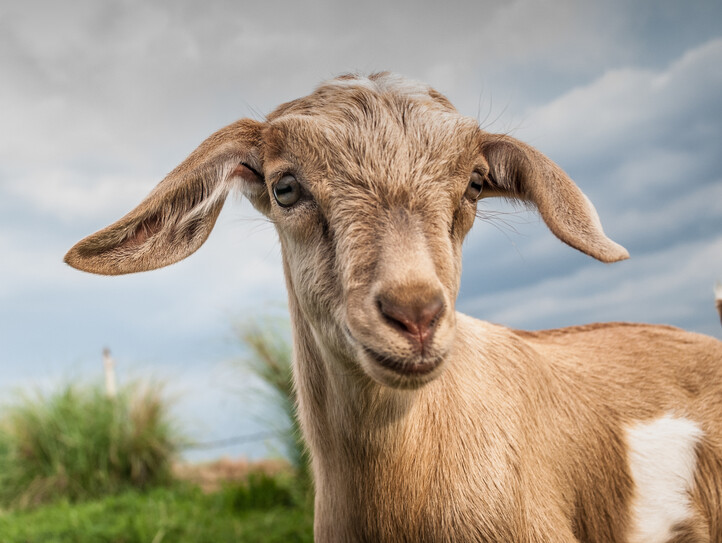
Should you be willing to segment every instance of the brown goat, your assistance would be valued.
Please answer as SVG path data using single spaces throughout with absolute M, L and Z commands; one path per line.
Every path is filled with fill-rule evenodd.
M 275 225 L 280 239 L 294 334 L 294 376 L 303 431 L 312 455 L 316 494 L 315 540 L 326 542 L 612 542 L 645 543 L 722 541 L 722 342 L 670 327 L 633 324 L 601 324 L 527 333 L 483 322 L 454 311 L 461 275 L 461 243 L 473 224 L 479 198 L 497 195 L 533 203 L 552 232 L 565 243 L 607 263 L 627 258 L 628 252 L 605 236 L 593 206 L 559 167 L 534 149 L 510 137 L 485 133 L 475 120 L 460 115 L 445 97 L 427 86 L 385 73 L 368 77 L 342 76 L 320 86 L 309 96 L 281 105 L 263 122 L 243 119 L 215 133 L 164 179 L 139 206 L 117 222 L 78 243 L 65 257 L 69 265 L 95 273 L 120 274 L 160 268 L 189 256 L 207 239 L 229 191 L 236 187 Z

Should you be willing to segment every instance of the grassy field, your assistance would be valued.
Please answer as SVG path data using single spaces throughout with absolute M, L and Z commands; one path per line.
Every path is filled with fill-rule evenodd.
M 143 387 L 130 389 L 112 400 L 96 387 L 68 386 L 48 395 L 30 395 L 8 406 L 0 419 L 0 543 L 110 543 L 295 542 L 312 541 L 313 514 L 306 471 L 281 460 L 251 463 L 226 459 L 202 465 L 179 464 L 175 461 L 179 438 L 166 414 L 167 408 L 160 393 Z
M 184 440 L 178 424 L 170 418 L 168 402 L 159 383 L 130 383 L 110 397 L 98 384 L 68 384 L 48 393 L 31 392 L 9 400 L 0 409 L 0 543 L 154 543 L 297 542 L 312 541 L 313 516 L 307 453 L 300 436 L 294 409 L 290 351 L 287 340 L 270 322 L 263 325 L 240 327 L 239 336 L 250 355 L 242 366 L 258 374 L 266 383 L 272 399 L 288 422 L 289 430 L 283 433 L 289 462 L 269 460 L 252 464 L 224 459 L 203 466 L 178 463 Z
M 129 385 L 114 398 L 108 398 L 99 386 L 69 384 L 47 394 L 32 393 L 19 397 L 2 408 L 0 422 L 0 507 L 15 509 L 35 506 L 61 499 L 72 501 L 97 498 L 131 488 L 144 488 L 168 483 L 171 479 L 170 468 L 181 438 L 168 417 L 168 406 L 160 389 L 146 386 Z
M 204 465 L 179 464 L 175 461 L 180 436 L 167 416 L 167 407 L 159 390 L 136 386 L 123 391 L 118 397 L 109 400 L 99 388 L 69 385 L 49 394 L 25 396 L 5 407 L 0 418 L 0 543 L 108 543 L 297 542 L 312 541 L 313 517 L 307 472 L 281 460 L 253 463 L 225 459 Z
M 203 493 L 197 486 L 179 483 L 166 488 L 156 488 L 145 491 L 130 490 L 117 495 L 80 503 L 57 502 L 29 510 L 0 513 L 0 542 L 5 543 L 134 543 L 186 542 L 191 543 L 258 542 L 312 542 L 312 507 L 295 497 L 289 482 L 277 477 L 258 476 L 249 484 L 236 484 L 210 494 Z

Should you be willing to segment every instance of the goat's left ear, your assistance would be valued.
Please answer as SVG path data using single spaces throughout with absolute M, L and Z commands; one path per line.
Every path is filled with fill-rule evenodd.
M 270 202 L 261 173 L 260 152 L 263 123 L 248 119 L 243 119 L 220 130 L 209 137 L 159 184 L 138 206 L 118 221 L 78 242 L 65 256 L 65 261 L 75 268 L 99 274 L 114 275 L 150 270 L 169 265 L 190 255 L 204 243 L 210 233 L 231 189 L 238 188 L 250 199 L 254 206 L 263 211 L 270 207 Z
M 591 202 L 565 173 L 562 169 L 537 150 L 511 137 L 482 133 L 481 152 L 489 167 L 488 185 L 483 186 L 482 196 L 499 196 L 520 199 L 534 204 L 549 228 L 563 242 L 603 262 L 615 262 L 629 257 L 627 250 L 607 237 L 604 233 L 597 213 Z

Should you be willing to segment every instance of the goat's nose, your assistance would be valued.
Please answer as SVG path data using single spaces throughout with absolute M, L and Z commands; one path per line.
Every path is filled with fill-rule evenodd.
M 377 305 L 386 322 L 407 337 L 421 348 L 430 340 L 445 308 L 443 295 L 438 291 L 428 295 L 412 298 L 407 300 L 390 294 L 378 294 L 377 299 Z

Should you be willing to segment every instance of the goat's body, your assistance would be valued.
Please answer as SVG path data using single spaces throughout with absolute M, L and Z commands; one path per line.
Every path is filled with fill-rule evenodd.
M 65 257 L 71 265 L 96 273 L 119 274 L 158 268 L 187 257 L 205 241 L 231 188 L 238 187 L 275 226 L 280 239 L 294 331 L 294 370 L 302 426 L 312 454 L 317 494 L 316 538 L 320 541 L 537 542 L 657 543 L 722 542 L 722 343 L 668 327 L 613 324 L 532 333 L 509 330 L 457 314 L 454 309 L 460 286 L 462 242 L 473 224 L 482 198 L 500 196 L 530 202 L 558 239 L 605 263 L 624 260 L 629 253 L 606 236 L 594 207 L 564 171 L 537 150 L 509 136 L 488 134 L 473 119 L 463 116 L 436 90 L 383 72 L 365 78 L 345 75 L 318 87 L 311 95 L 281 105 L 262 122 L 243 118 L 210 136 L 131 213 L 74 246 Z
M 634 425 L 672 415 L 698 424 L 704 436 L 694 445 L 699 457 L 695 473 L 701 484 L 692 484 L 689 514 L 680 525 L 666 526 L 684 541 L 721 541 L 722 427 L 722 344 L 714 339 L 668 327 L 625 324 L 595 325 L 531 333 L 514 331 L 457 314 L 457 342 L 443 374 L 421 389 L 401 392 L 358 380 L 358 375 L 326 370 L 344 367 L 335 360 L 307 360 L 308 356 L 324 357 L 304 326 L 297 327 L 297 380 L 302 418 L 313 454 L 317 489 L 316 536 L 322 541 L 561 541 L 616 542 L 635 541 L 632 535 L 640 521 L 633 510 L 638 484 L 630 468 L 630 449 L 626 434 Z M 654 353 L 648 352 L 649 341 L 658 346 Z

